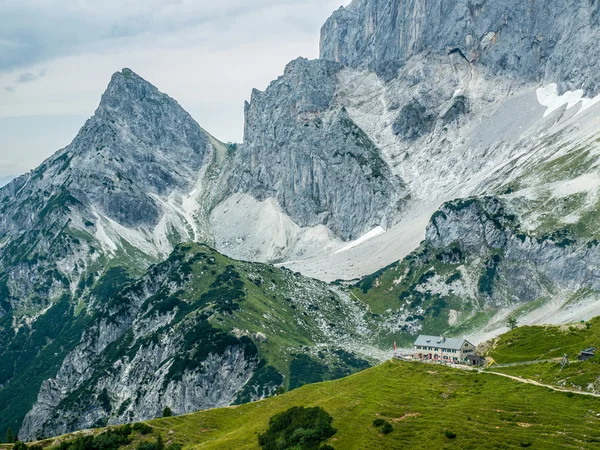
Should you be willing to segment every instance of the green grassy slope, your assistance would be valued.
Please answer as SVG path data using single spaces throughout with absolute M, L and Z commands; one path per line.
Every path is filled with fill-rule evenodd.
M 327 442 L 337 449 L 392 449 L 405 448 L 418 449 L 449 448 L 464 449 L 533 448 L 543 449 L 564 448 L 593 448 L 600 445 L 600 399 L 554 392 L 547 389 L 520 383 L 490 374 L 469 372 L 415 363 L 390 362 L 340 380 L 307 386 L 274 398 L 237 407 L 213 410 L 182 416 L 148 422 L 169 441 L 184 444 L 185 448 L 206 449 L 258 449 L 257 433 L 265 431 L 270 417 L 293 406 L 321 406 L 334 417 L 333 426 L 339 431 Z M 394 431 L 388 435 L 383 435 L 371 425 L 378 416 L 392 423 Z M 446 430 L 457 435 L 454 439 L 447 438 Z
M 501 336 L 492 342 L 488 355 L 494 358 L 499 364 L 562 357 L 565 353 L 573 360 L 581 350 L 591 347 L 596 347 L 600 349 L 600 316 L 584 324 L 575 324 L 563 326 L 530 326 L 520 327 Z
M 500 368 L 491 367 L 491 370 L 534 380 L 546 384 L 591 392 L 600 392 L 600 357 L 580 363 L 577 358 L 580 351 L 592 347 L 600 348 L 600 318 L 596 318 L 587 323 L 562 326 L 548 326 L 522 327 L 507 333 L 492 342 L 488 355 L 494 358 L 499 364 L 561 357 L 565 354 L 569 357 L 570 365 L 560 370 L 561 365 L 559 362 Z

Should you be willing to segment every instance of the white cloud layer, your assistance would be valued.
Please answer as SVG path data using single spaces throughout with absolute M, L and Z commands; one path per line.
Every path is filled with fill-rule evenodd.
M 80 126 L 93 113 L 112 73 L 124 67 L 130 68 L 176 99 L 207 130 L 223 141 L 241 141 L 243 125 L 243 101 L 249 97 L 252 88 L 264 89 L 270 81 L 280 75 L 288 62 L 299 56 L 318 57 L 319 28 L 331 12 L 340 5 L 340 0 L 105 0 L 74 0 L 67 2 L 56 0 L 0 0 L 0 176 L 29 170 L 59 148 L 67 145 L 74 136 L 74 118 L 80 118 Z M 36 138 L 32 139 L 28 124 L 37 124 Z M 39 126 L 45 117 L 53 127 Z

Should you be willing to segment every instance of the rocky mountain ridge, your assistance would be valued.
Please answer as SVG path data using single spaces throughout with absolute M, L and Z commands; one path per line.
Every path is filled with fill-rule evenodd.
M 278 390 L 292 389 L 308 382 L 341 377 L 372 364 L 364 358 L 369 352 L 373 324 L 363 319 L 366 309 L 321 283 L 314 283 L 288 271 L 264 265 L 233 261 L 205 246 L 183 245 L 177 247 L 166 262 L 151 267 L 145 276 L 116 293 L 105 303 L 88 312 L 95 317 L 83 333 L 81 341 L 65 358 L 56 376 L 44 381 L 34 406 L 24 419 L 19 436 L 28 439 L 62 434 L 84 428 L 151 419 L 160 415 L 166 405 L 177 415 L 271 396 Z

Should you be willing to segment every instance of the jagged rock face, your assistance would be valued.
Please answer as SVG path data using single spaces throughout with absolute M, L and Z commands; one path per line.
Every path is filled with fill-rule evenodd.
M 337 76 L 341 69 L 341 65 L 328 61 L 299 59 L 289 64 L 284 75 L 270 85 L 265 92 L 254 91 L 250 103 L 246 105 L 246 121 L 244 145 L 239 148 L 237 158 L 238 166 L 232 179 L 235 184 L 234 190 L 250 193 L 260 200 L 270 197 L 276 198 L 281 206 L 298 225 L 305 226 L 326 225 L 339 236 L 345 239 L 356 238 L 375 226 L 387 223 L 387 219 L 397 213 L 402 204 L 397 204 L 398 192 L 404 190 L 402 181 L 392 175 L 378 148 L 350 118 L 344 108 L 334 103 L 338 83 Z
M 354 0 L 350 5 L 335 12 L 322 29 L 321 57 L 356 68 L 362 67 L 377 71 L 385 79 L 395 78 L 398 70 L 412 57 L 420 53 L 444 55 L 457 50 L 473 64 L 481 66 L 491 75 L 507 76 L 529 81 L 559 82 L 564 88 L 579 89 L 584 82 L 587 93 L 597 93 L 600 86 L 600 79 L 593 64 L 589 63 L 597 52 L 595 44 L 598 38 L 598 3 L 594 0 L 563 0 L 550 3 L 543 0 L 526 1 L 510 0 L 500 2 L 492 0 L 452 0 L 440 2 L 413 0 Z
M 542 179 L 546 190 L 567 179 L 545 179 L 551 172 L 575 176 L 572 162 L 548 168 L 525 182 L 521 176 L 581 145 L 597 149 L 595 119 L 562 112 L 545 122 L 543 107 L 535 100 L 539 80 L 558 82 L 562 88 L 580 88 L 585 80 L 585 91 L 596 93 L 598 72 L 595 68 L 599 5 L 596 2 L 356 0 L 346 9 L 338 10 L 322 29 L 322 60 L 295 60 L 265 92 L 255 91 L 246 107 L 245 143 L 226 147 L 208 136 L 177 103 L 127 69 L 114 76 L 96 113 L 85 125 L 73 143 L 36 169 L 0 190 L 0 356 L 11 355 L 11 344 L 29 332 L 39 356 L 61 355 L 45 372 L 37 402 L 26 418 L 22 436 L 49 435 L 105 423 L 153 418 L 167 404 L 178 413 L 270 396 L 292 376 L 290 359 L 307 341 L 320 348 L 347 339 L 346 345 L 388 342 L 390 334 L 438 333 L 469 321 L 482 311 L 511 309 L 530 301 L 568 296 L 580 289 L 598 290 L 598 242 L 573 239 L 567 234 L 540 235 L 522 229 L 503 201 L 488 197 L 446 204 L 431 220 L 424 245 L 389 271 L 367 278 L 360 283 L 379 323 L 374 328 L 365 306 L 326 286 L 288 274 L 278 281 L 268 267 L 252 268 L 244 279 L 246 302 L 228 302 L 230 291 L 216 295 L 209 281 L 200 288 L 182 293 L 182 283 L 204 280 L 211 268 L 169 279 L 170 265 L 156 267 L 131 291 L 118 289 L 99 297 L 90 294 L 109 266 L 117 263 L 141 274 L 182 241 L 212 239 L 210 226 L 227 223 L 237 195 L 265 201 L 268 214 L 248 214 L 232 226 L 242 229 L 232 240 L 224 233 L 226 245 L 248 239 L 249 259 L 275 261 L 299 241 L 296 261 L 330 251 L 350 266 L 377 260 L 377 269 L 415 250 L 422 238 L 392 247 L 394 236 L 400 242 L 404 229 L 380 236 L 376 251 L 357 250 L 352 260 L 340 239 L 355 239 L 378 225 L 389 228 L 420 209 L 434 212 L 444 201 L 501 192 L 508 179 L 521 189 L 524 203 L 540 194 L 531 190 Z M 65 345 L 54 351 L 45 343 L 61 337 L 36 329 L 63 297 L 62 321 L 77 323 Z M 10 408 L 15 369 L 0 368 L 0 413 Z M 284 349 L 273 344 L 287 324 L 299 325 L 289 334 L 298 339 Z M 266 244 L 260 227 L 270 220 L 281 225 Z M 590 235 L 596 215 L 586 223 L 568 219 Z M 30 388 L 36 391 L 42 380 L 16 386 L 17 394 Z M 262 288 L 259 311 L 247 298 Z M 261 346 L 271 345 L 272 362 L 262 359 Z M 213 333 L 223 339 L 217 346 L 201 339 Z M 216 296 L 215 305 L 204 302 L 207 291 Z M 324 224 L 316 234 L 298 230 Z M 337 356 L 326 361 L 329 366 L 341 363 Z
M 69 156 L 73 155 L 76 183 L 72 188 L 83 194 L 91 204 L 97 205 L 112 219 L 127 227 L 156 225 L 162 214 L 152 195 L 166 196 L 175 190 L 183 191 L 190 190 L 197 178 L 197 174 L 210 152 L 210 144 L 208 136 L 192 118 L 172 99 L 130 71 L 126 69 L 114 75 L 95 115 L 86 125 L 67 152 Z
M 495 197 L 481 197 L 447 202 L 433 216 L 427 228 L 427 235 L 421 246 L 406 258 L 371 276 L 364 278 L 358 285 L 366 301 L 388 300 L 384 308 L 373 311 L 381 315 L 383 328 L 409 335 L 420 333 L 471 335 L 474 340 L 482 340 L 505 331 L 506 318 L 513 314 L 522 324 L 560 323 L 587 320 L 597 316 L 600 305 L 597 294 L 600 284 L 600 247 L 597 241 L 580 240 L 564 230 L 542 235 L 525 230 L 517 215 L 509 208 L 507 199 Z
M 502 288 L 490 290 L 489 294 L 498 302 L 510 300 L 519 303 L 533 301 L 545 295 L 552 296 L 552 286 L 558 291 L 576 291 L 584 287 L 596 291 L 600 289 L 600 249 L 596 243 L 581 243 L 566 234 L 559 233 L 543 236 L 533 236 L 521 230 L 516 216 L 506 211 L 502 202 L 495 198 L 460 200 L 446 204 L 433 218 L 427 230 L 427 242 L 436 248 L 447 248 L 457 243 L 461 250 L 471 258 L 480 258 L 500 276 L 504 275 Z M 494 255 L 498 256 L 494 262 Z
M 33 171 L 19 178 L 0 190 L 0 236 L 4 242 L 0 258 L 11 297 L 22 300 L 34 296 L 53 299 L 59 295 L 65 284 L 77 283 L 87 267 L 100 257 L 101 247 L 96 241 L 100 228 L 98 224 L 100 215 L 123 227 L 153 229 L 164 214 L 159 198 L 166 198 L 174 191 L 189 192 L 196 183 L 199 170 L 212 150 L 208 136 L 175 101 L 129 70 L 125 69 L 114 75 L 94 116 L 87 121 L 71 145 L 60 151 Z M 56 268 L 63 272 L 66 282 L 55 276 L 51 279 L 40 279 L 43 273 L 50 274 Z M 25 252 L 34 255 L 25 262 L 21 257 Z

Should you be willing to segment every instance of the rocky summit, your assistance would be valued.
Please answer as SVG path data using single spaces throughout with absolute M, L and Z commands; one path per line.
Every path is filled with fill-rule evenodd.
M 580 322 L 600 314 L 598 267 L 600 260 L 600 144 L 597 45 L 600 29 L 597 1 L 470 1 L 356 0 L 335 12 L 322 28 L 319 60 L 296 59 L 263 91 L 254 90 L 245 108 L 244 142 L 224 144 L 205 132 L 177 102 L 127 68 L 113 75 L 96 111 L 71 143 L 35 169 L 0 188 L 0 359 L 12 363 L 0 365 L 0 433 L 10 427 L 29 440 L 96 426 L 156 418 L 166 406 L 177 414 L 260 399 L 310 383 L 339 378 L 388 358 L 392 342 L 409 346 L 417 333 L 468 337 L 476 343 L 503 332 L 509 316 L 524 324 Z

